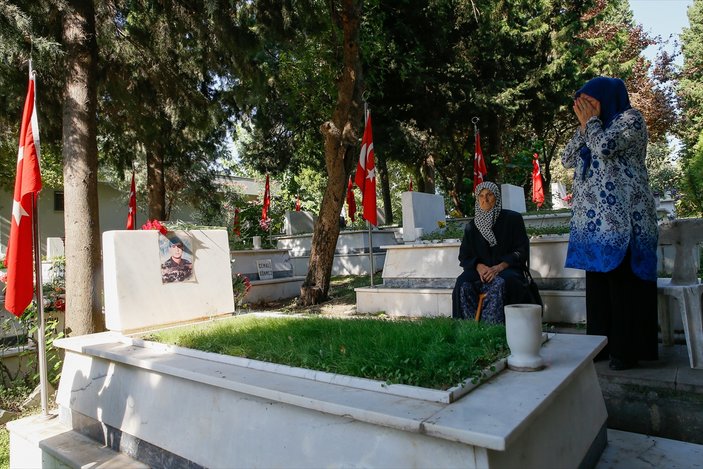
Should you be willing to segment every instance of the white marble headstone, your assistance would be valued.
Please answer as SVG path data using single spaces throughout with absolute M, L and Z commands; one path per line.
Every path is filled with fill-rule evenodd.
M 401 193 L 401 197 L 403 220 L 403 237 L 404 241 L 413 241 L 417 238 L 415 228 L 422 228 L 425 234 L 431 233 L 440 229 L 438 222 L 445 222 L 445 217 L 444 198 L 439 195 L 410 191 Z
M 161 265 L 163 260 L 159 240 L 162 235 L 156 230 L 120 230 L 103 233 L 103 251 L 106 327 L 111 331 L 126 332 L 148 329 L 234 312 L 234 304 L 228 238 L 226 230 L 194 230 L 187 232 L 168 232 L 177 236 L 190 237 L 192 251 L 186 258 L 192 260 L 192 277 L 186 281 L 163 283 Z
M 568 202 L 564 199 L 567 197 L 567 192 L 565 187 L 563 183 L 558 182 L 554 182 L 550 184 L 551 189 L 552 205 L 553 209 L 559 209 L 568 208 L 569 206 Z
M 292 235 L 306 233 L 312 233 L 314 229 L 314 224 L 317 217 L 313 213 L 305 211 L 287 211 L 284 216 L 284 230 L 287 235 Z
M 521 213 L 526 213 L 526 208 L 524 188 L 509 184 L 501 184 L 501 188 L 502 208 L 512 210 Z
M 48 260 L 58 257 L 64 256 L 64 244 L 62 238 L 58 237 L 47 237 L 47 244 L 46 255 Z

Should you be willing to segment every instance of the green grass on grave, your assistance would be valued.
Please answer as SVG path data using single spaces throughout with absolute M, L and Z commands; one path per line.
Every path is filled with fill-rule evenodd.
M 427 318 L 415 320 L 396 320 L 363 318 L 285 317 L 270 318 L 249 316 L 241 316 L 225 320 L 161 331 L 147 335 L 147 339 L 204 351 L 243 357 L 269 362 L 383 381 L 389 384 L 404 384 L 436 389 L 447 389 L 469 378 L 479 380 L 483 371 L 497 360 L 508 355 L 504 326 L 488 325 L 471 321 L 458 321 L 447 318 Z

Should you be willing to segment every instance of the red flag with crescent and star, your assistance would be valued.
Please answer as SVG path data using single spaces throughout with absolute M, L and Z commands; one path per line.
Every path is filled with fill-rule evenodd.
M 355 221 L 356 207 L 355 199 L 353 191 L 353 185 L 351 176 L 349 176 L 347 191 L 346 197 L 347 207 L 347 212 L 350 219 L 352 223 Z
M 240 210 L 237 206 L 234 211 L 233 232 L 237 237 L 241 237 L 241 229 L 240 214 Z
M 127 217 L 126 230 L 135 230 L 137 225 L 136 216 L 137 207 L 136 200 L 135 174 L 133 169 L 130 189 L 129 200 L 128 219 Z
M 16 175 L 7 255 L 5 261 L 7 268 L 7 287 L 5 293 L 5 308 L 17 317 L 21 316 L 31 301 L 34 292 L 33 231 L 33 216 L 32 199 L 36 198 L 42 187 L 39 160 L 39 133 L 35 97 L 35 79 L 30 62 L 29 84 L 21 123 Z
M 480 143 L 480 133 L 476 130 L 475 141 L 475 153 L 473 171 L 473 190 L 474 192 L 477 186 L 484 181 L 487 174 L 487 170 L 484 157 L 482 151 Z
M 539 164 L 539 155 L 535 152 L 533 156 L 532 186 L 532 201 L 536 203 L 536 204 L 539 209 L 543 205 L 545 198 L 544 196 L 543 181 Z
M 269 175 L 267 173 L 265 183 L 265 188 L 263 200 L 263 204 L 261 218 L 262 221 L 266 221 L 268 218 L 268 211 L 270 207 L 270 184 Z
M 355 177 L 355 184 L 361 190 L 363 211 L 362 214 L 364 219 L 368 221 L 371 225 L 377 226 L 376 195 L 376 177 L 372 131 L 371 113 L 367 110 L 365 126 L 360 154 Z

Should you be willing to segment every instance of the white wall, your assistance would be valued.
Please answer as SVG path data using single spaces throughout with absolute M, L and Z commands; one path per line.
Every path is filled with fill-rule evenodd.
M 107 231 L 124 229 L 126 224 L 128 205 L 128 193 L 118 190 L 106 183 L 100 182 L 98 186 L 99 210 L 99 225 L 101 233 Z M 54 195 L 57 189 L 45 187 L 39 194 L 39 229 L 42 254 L 46 255 L 46 237 L 64 237 L 64 211 L 54 211 Z M 5 254 L 10 228 L 10 220 L 12 205 L 12 193 L 5 190 L 0 190 L 0 255 Z M 171 215 L 172 220 L 179 219 L 185 221 L 192 220 L 195 209 L 189 207 L 182 209 L 174 209 Z M 137 200 L 138 205 L 137 222 L 138 229 L 146 221 L 147 213 L 142 207 L 146 206 L 146 201 Z

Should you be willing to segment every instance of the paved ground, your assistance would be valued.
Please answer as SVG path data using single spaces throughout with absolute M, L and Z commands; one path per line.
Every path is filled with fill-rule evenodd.
M 665 388 L 675 391 L 681 391 L 697 393 L 703 395 L 703 369 L 691 369 L 687 349 L 685 345 L 678 344 L 676 345 L 659 347 L 659 361 L 640 362 L 638 367 L 627 370 L 619 371 L 610 370 L 606 361 L 596 363 L 596 370 L 599 376 L 622 382 L 626 381 L 645 386 Z
M 698 445 L 667 439 L 608 429 L 608 444 L 595 469 L 687 469 L 703 468 L 703 445 Z

